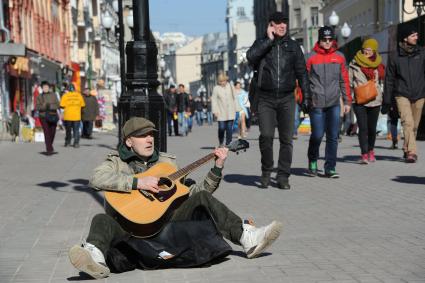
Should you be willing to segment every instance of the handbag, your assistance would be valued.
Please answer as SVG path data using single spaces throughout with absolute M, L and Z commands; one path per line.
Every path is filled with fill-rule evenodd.
M 365 104 L 373 100 L 377 97 L 378 94 L 374 80 L 369 80 L 368 82 L 362 85 L 355 87 L 354 90 L 356 102 L 358 104 Z
M 46 111 L 45 116 L 45 118 L 46 122 L 51 124 L 55 124 L 57 123 L 59 119 L 58 115 L 56 111 L 52 112 L 53 111 Z

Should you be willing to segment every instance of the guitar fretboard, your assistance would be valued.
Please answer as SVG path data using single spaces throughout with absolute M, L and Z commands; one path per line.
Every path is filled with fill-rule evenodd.
M 215 157 L 214 153 L 211 153 L 196 161 L 179 170 L 168 176 L 171 180 L 177 180 L 187 175 L 194 170 L 203 165 Z

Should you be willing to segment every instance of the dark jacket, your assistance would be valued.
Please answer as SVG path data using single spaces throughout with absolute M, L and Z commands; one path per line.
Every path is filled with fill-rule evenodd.
M 168 112 L 172 113 L 177 111 L 176 103 L 176 99 L 177 93 L 172 93 L 169 91 L 165 93 L 164 98 L 165 106 Z
M 310 98 L 310 93 L 305 61 L 303 53 L 298 43 L 287 36 L 273 40 L 267 37 L 256 40 L 247 52 L 247 58 L 249 62 L 258 72 L 258 82 L 257 87 L 261 96 L 266 95 L 280 96 L 289 95 L 293 96 L 293 92 L 296 86 L 296 80 L 298 80 L 301 88 L 306 98 Z
M 350 91 L 350 83 L 344 55 L 337 51 L 336 43 L 328 50 L 324 50 L 317 42 L 314 48 L 307 60 L 307 66 L 310 82 L 310 87 L 313 105 L 313 107 L 322 108 L 334 106 L 340 104 L 340 97 L 342 96 L 345 105 L 351 105 L 352 99 Z
M 94 121 L 99 114 L 99 105 L 96 97 L 91 95 L 89 96 L 83 95 L 83 98 L 85 102 L 85 107 L 81 109 L 81 115 L 82 113 L 81 120 L 84 121 Z
M 59 101 L 55 93 L 49 92 L 47 93 L 42 93 L 37 96 L 36 103 L 36 108 L 39 112 L 39 116 L 40 118 L 44 118 L 47 110 L 48 111 L 56 112 L 57 109 L 59 109 Z
M 178 112 L 184 112 L 188 110 L 189 104 L 189 95 L 186 93 L 180 93 L 176 95 L 176 99 L 177 109 Z
M 389 56 L 388 63 L 386 69 L 386 74 L 384 88 L 384 93 L 383 104 L 390 105 L 394 97 L 401 96 L 405 97 L 412 101 L 415 101 L 425 97 L 425 50 L 423 47 L 417 46 L 412 53 L 407 53 L 404 49 L 399 47 L 397 51 L 393 53 Z

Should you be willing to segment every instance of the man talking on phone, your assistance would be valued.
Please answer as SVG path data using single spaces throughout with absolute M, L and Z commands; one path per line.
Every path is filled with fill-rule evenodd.
M 269 18 L 267 34 L 264 38 L 257 39 L 247 52 L 247 59 L 258 73 L 257 80 L 256 94 L 258 98 L 258 106 L 257 113 L 260 132 L 259 143 L 261 155 L 261 188 L 268 188 L 274 164 L 273 153 L 273 144 L 275 128 L 278 128 L 280 147 L 276 179 L 278 188 L 285 190 L 290 189 L 289 180 L 293 148 L 292 141 L 295 113 L 295 101 L 294 92 L 297 79 L 302 90 L 304 98 L 302 102 L 304 111 L 309 110 L 310 98 L 310 91 L 304 55 L 298 43 L 288 35 L 289 23 L 288 15 L 281 12 L 274 12 Z

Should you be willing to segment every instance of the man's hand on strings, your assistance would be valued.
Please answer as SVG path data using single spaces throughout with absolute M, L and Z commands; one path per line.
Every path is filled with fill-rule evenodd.
M 138 190 L 142 190 L 149 191 L 153 193 L 158 193 L 159 191 L 159 185 L 158 187 L 159 178 L 152 176 L 148 176 L 144 177 L 138 178 L 137 187 Z

